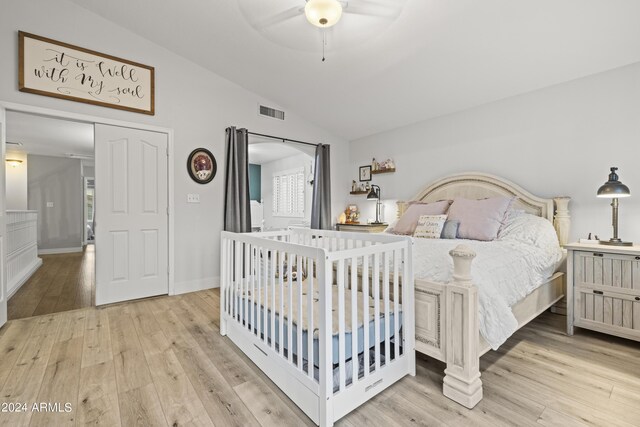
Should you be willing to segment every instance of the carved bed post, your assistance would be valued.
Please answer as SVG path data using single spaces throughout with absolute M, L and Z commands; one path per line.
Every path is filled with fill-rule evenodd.
M 471 264 L 476 255 L 472 249 L 464 245 L 459 245 L 449 252 L 453 259 L 454 265 L 454 281 L 446 286 L 446 308 L 445 312 L 446 340 L 446 366 L 443 387 L 444 395 L 468 408 L 472 408 L 482 399 L 483 391 L 479 368 L 479 345 L 478 300 L 477 289 L 471 282 Z
M 555 206 L 556 208 L 553 223 L 557 233 L 560 245 L 563 246 L 568 243 L 571 223 L 568 206 L 571 199 L 570 197 L 563 196 L 554 198 Z

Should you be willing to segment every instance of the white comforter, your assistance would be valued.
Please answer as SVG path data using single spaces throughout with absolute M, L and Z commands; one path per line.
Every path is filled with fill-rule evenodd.
M 517 321 L 510 308 L 548 280 L 555 270 L 563 255 L 555 233 L 549 221 L 529 215 L 521 215 L 509 221 L 500 234 L 498 240 L 487 242 L 470 240 L 432 239 L 415 239 L 413 265 L 415 278 L 445 283 L 452 281 L 453 263 L 448 251 L 462 243 L 473 249 L 477 255 L 472 264 L 472 282 L 478 287 L 480 332 L 494 350 L 507 340 L 517 329 Z

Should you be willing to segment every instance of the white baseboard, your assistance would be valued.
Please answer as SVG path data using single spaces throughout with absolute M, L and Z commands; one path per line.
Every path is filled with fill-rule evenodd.
M 11 298 L 20 288 L 35 272 L 42 264 L 43 262 L 41 258 L 36 258 L 32 264 L 22 273 L 20 279 L 16 283 L 12 284 L 8 284 L 7 289 L 7 299 Z
M 38 255 L 58 254 L 69 253 L 75 253 L 82 252 L 84 248 L 80 247 L 73 247 L 71 248 L 62 248 L 42 249 L 38 249 Z
M 216 288 L 220 286 L 220 277 L 218 276 L 179 282 L 174 282 L 174 290 L 173 294 L 176 295 L 185 293 L 198 291 L 207 289 Z

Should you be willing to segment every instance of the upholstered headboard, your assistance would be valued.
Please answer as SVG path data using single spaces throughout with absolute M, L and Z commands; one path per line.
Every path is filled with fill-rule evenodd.
M 553 222 L 561 245 L 567 244 L 570 227 L 570 218 L 568 208 L 570 198 L 565 196 L 548 199 L 537 197 L 519 186 L 505 179 L 483 173 L 468 172 L 453 175 L 437 180 L 429 185 L 409 201 L 398 201 L 398 217 L 403 214 L 410 202 L 415 201 L 434 202 L 440 200 L 451 200 L 458 196 L 470 199 L 479 199 L 500 196 L 514 196 L 518 199 L 513 204 L 516 209 L 522 209 L 531 214 L 545 218 Z

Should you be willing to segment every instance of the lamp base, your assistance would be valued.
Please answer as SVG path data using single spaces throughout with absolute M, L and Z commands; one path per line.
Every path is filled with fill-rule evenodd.
M 386 223 L 379 221 L 374 221 L 369 223 L 371 225 L 382 225 Z
M 599 243 L 604 245 L 619 246 L 633 246 L 633 242 L 629 242 L 623 241 L 619 239 L 613 239 L 613 238 L 609 240 L 600 240 Z

